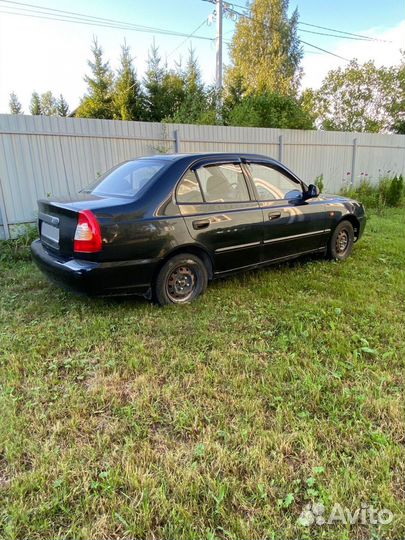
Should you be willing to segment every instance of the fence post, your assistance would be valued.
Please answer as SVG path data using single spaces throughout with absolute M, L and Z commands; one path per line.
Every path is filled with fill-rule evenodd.
M 281 163 L 283 160 L 283 135 L 279 135 L 279 144 L 278 155 L 278 159 Z
M 175 153 L 179 153 L 180 151 L 180 137 L 178 129 L 174 130 L 174 139 Z
M 357 148 L 357 138 L 354 138 L 353 141 L 352 159 L 351 176 L 351 185 L 354 186 L 356 172 L 356 168 Z
M 7 217 L 2 186 L 1 177 L 0 179 L 0 214 L 4 231 L 4 236 L 6 240 L 10 240 L 10 234 Z

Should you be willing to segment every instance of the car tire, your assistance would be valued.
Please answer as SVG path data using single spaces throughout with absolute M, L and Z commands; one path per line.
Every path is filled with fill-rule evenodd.
M 188 253 L 175 255 L 166 262 L 160 270 L 156 278 L 154 286 L 154 300 L 161 306 L 172 304 L 185 304 L 193 301 L 206 290 L 208 281 L 208 274 L 207 269 L 203 261 L 195 255 Z
M 328 245 L 328 250 L 327 252 L 328 256 L 331 260 L 342 261 L 346 260 L 350 255 L 352 251 L 354 242 L 354 230 L 352 224 L 347 220 L 342 220 L 336 227 L 330 238 Z

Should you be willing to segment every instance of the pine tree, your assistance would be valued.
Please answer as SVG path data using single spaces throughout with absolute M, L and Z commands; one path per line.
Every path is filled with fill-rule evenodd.
M 191 46 L 189 49 L 189 54 L 186 65 L 185 74 L 185 78 L 186 90 L 188 94 L 198 95 L 204 92 L 204 86 L 201 81 L 201 72 L 198 64 L 198 60 L 195 55 L 195 51 Z
M 207 90 L 201 80 L 201 72 L 199 67 L 198 60 L 192 47 L 190 50 L 184 71 L 179 66 L 179 72 L 183 80 L 184 90 L 184 96 L 178 106 L 174 113 L 168 120 L 178 123 L 213 124 L 217 123 L 216 118 L 216 104 L 218 100 L 218 96 L 214 89 L 208 88 Z
M 297 35 L 298 13 L 297 8 L 289 18 L 288 13 L 289 0 L 253 0 L 249 16 L 240 18 L 237 24 L 230 49 L 231 65 L 226 76 L 226 83 L 228 87 L 232 85 L 241 78 L 246 89 L 247 94 L 269 92 L 274 92 L 284 95 L 296 95 L 302 73 L 300 66 L 303 54 L 299 39 Z
M 54 116 L 58 113 L 57 112 L 56 100 L 51 91 L 46 91 L 48 92 L 43 93 L 40 98 L 40 102 L 41 114 L 47 116 Z
M 32 115 L 40 115 L 42 114 L 41 107 L 41 101 L 38 93 L 34 91 L 32 94 L 30 104 L 29 110 Z
M 23 114 L 22 107 L 22 106 L 18 99 L 17 95 L 13 92 L 10 94 L 9 105 L 10 113 L 13 114 Z
M 56 102 L 56 105 L 57 115 L 61 117 L 67 117 L 69 112 L 69 108 L 68 104 L 62 94 L 60 94 L 59 98 Z
M 88 86 L 87 93 L 83 98 L 81 104 L 76 112 L 76 116 L 92 118 L 113 119 L 113 106 L 112 102 L 113 80 L 114 78 L 108 61 L 104 63 L 103 56 L 103 51 L 95 37 L 92 47 L 93 60 L 87 61 L 91 71 L 91 76 L 85 75 L 85 81 Z
M 161 58 L 159 54 L 158 48 L 153 40 L 152 45 L 148 53 L 147 68 L 144 80 L 144 85 L 146 93 L 146 102 L 148 121 L 161 121 L 163 117 L 163 104 L 164 100 L 163 89 L 163 82 L 165 75 L 165 70 L 161 64 Z
M 168 70 L 167 65 L 162 66 L 161 59 L 159 55 L 158 49 L 153 42 L 148 57 L 148 66 L 144 81 L 145 92 L 146 120 L 159 122 L 171 118 L 178 110 L 185 97 L 185 84 L 182 73 L 174 70 Z
M 114 87 L 113 100 L 114 114 L 114 118 L 125 120 L 139 120 L 143 118 L 143 102 L 140 84 L 137 79 L 135 68 L 134 68 L 129 46 L 124 42 L 121 48 L 121 65 L 117 75 Z

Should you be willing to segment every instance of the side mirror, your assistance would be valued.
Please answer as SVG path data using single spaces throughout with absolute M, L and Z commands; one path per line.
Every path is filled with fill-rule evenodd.
M 305 198 L 315 198 L 319 196 L 320 192 L 319 193 L 319 189 L 316 185 L 312 184 L 309 184 L 308 188 L 305 194 Z

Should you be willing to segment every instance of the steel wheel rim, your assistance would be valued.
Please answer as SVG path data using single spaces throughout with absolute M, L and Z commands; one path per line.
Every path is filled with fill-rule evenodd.
M 166 282 L 166 291 L 169 298 L 174 302 L 186 302 L 191 298 L 194 292 L 197 280 L 194 270 L 188 265 L 183 264 L 174 268 L 169 275 Z
M 338 234 L 336 240 L 336 253 L 341 254 L 345 252 L 349 244 L 349 236 L 348 232 L 344 229 L 342 229 Z

